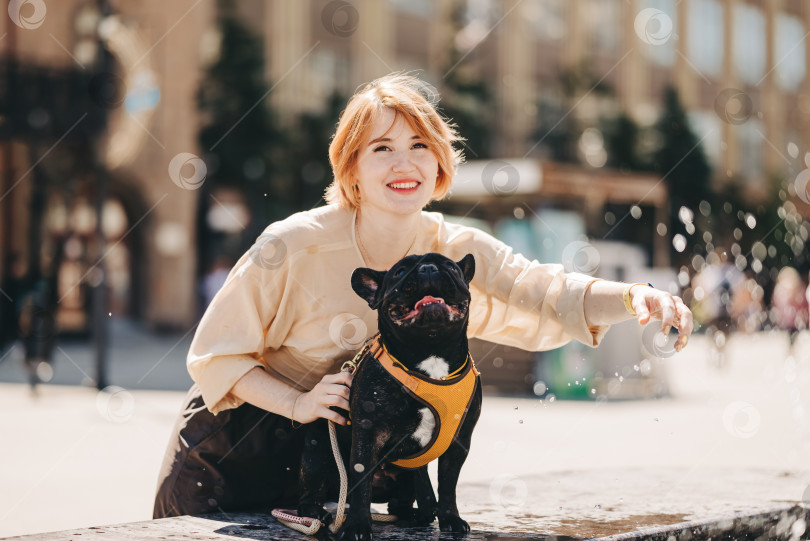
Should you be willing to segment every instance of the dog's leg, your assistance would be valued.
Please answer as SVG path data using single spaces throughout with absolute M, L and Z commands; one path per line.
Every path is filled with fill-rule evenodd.
M 332 455 L 327 423 L 323 420 L 319 420 L 306 428 L 307 432 L 301 463 L 299 482 L 300 494 L 298 509 L 298 516 L 316 518 L 327 525 L 331 520 L 331 516 L 323 507 L 329 488 L 333 486 L 337 471 Z
M 349 494 L 350 512 L 346 521 L 339 533 L 338 540 L 343 541 L 372 541 L 370 505 L 372 489 L 371 485 L 373 474 L 379 458 L 379 448 L 374 439 L 373 431 L 369 428 L 362 428 L 360 423 L 353 422 L 351 452 L 348 468 L 349 476 Z
M 408 526 L 425 526 L 430 524 L 435 520 L 437 501 L 425 466 L 415 470 L 397 470 L 396 477 L 396 489 L 388 503 L 389 514 L 396 516 L 401 523 Z M 414 509 L 413 504 L 416 499 L 419 509 Z
M 456 501 L 456 488 L 461 469 L 468 455 L 473 429 L 480 415 L 481 397 L 481 387 L 479 381 L 476 388 L 474 397 L 471 402 L 468 413 L 459 432 L 446 452 L 439 459 L 438 472 L 439 488 L 438 517 L 441 531 L 462 532 L 469 532 L 470 528 L 467 522 L 460 518 Z
M 437 511 L 437 502 L 431 481 L 428 475 L 427 465 L 414 471 L 414 490 L 418 508 L 414 518 L 417 525 L 426 525 L 430 524 L 435 520 Z

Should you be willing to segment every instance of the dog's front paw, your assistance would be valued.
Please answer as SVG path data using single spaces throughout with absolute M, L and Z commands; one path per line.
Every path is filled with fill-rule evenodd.
M 338 536 L 338 541 L 372 541 L 373 537 L 370 524 L 354 522 L 348 521 L 341 529 Z
M 469 524 L 457 515 L 448 515 L 439 515 L 439 523 L 441 531 L 459 533 L 465 533 L 470 531 Z

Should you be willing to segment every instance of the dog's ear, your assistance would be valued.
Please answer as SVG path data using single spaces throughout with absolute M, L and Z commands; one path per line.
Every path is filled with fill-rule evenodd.
M 471 282 L 475 273 L 475 260 L 473 254 L 467 254 L 466 256 L 456 263 L 461 269 L 467 284 Z
M 386 274 L 386 271 L 378 271 L 367 268 L 357 268 L 353 273 L 351 279 L 351 283 L 353 290 L 371 306 L 373 307 L 380 287 Z

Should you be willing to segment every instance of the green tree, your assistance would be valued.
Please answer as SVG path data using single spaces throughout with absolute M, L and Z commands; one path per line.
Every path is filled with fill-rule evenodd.
M 218 0 L 218 23 L 220 38 L 219 56 L 206 70 L 197 92 L 197 106 L 201 119 L 198 140 L 207 169 L 207 177 L 200 191 L 200 243 L 202 268 L 206 268 L 220 251 L 240 252 L 245 250 L 269 222 L 289 214 L 293 197 L 285 158 L 286 136 L 277 126 L 274 116 L 266 101 L 269 91 L 265 76 L 265 64 L 261 39 L 240 20 L 231 0 Z M 214 232 L 207 228 L 205 217 L 208 207 L 217 204 L 211 197 L 212 190 L 224 186 L 236 188 L 242 192 L 249 206 L 251 220 L 239 238 Z
M 632 118 L 623 111 L 617 117 L 603 121 L 603 130 L 608 158 L 607 165 L 625 171 L 647 171 L 650 167 L 649 163 L 645 163 L 644 157 L 639 153 L 639 142 L 641 135 L 641 130 Z
M 679 209 L 686 206 L 696 216 L 701 201 L 713 202 L 710 184 L 711 170 L 710 166 L 697 137 L 690 128 L 688 118 L 675 89 L 670 87 L 665 92 L 663 112 L 655 128 L 660 134 L 660 146 L 654 156 L 654 168 L 664 179 L 668 187 L 670 196 L 670 219 L 669 230 L 671 235 L 682 234 L 687 238 L 687 248 L 682 254 L 691 254 L 695 241 L 695 234 L 701 232 L 696 229 L 690 231 L 679 218 Z M 676 260 L 681 259 L 678 253 L 674 252 Z
M 323 196 L 326 188 L 332 181 L 331 166 L 329 162 L 328 149 L 338 123 L 340 113 L 349 98 L 335 91 L 327 100 L 324 109 L 318 112 L 308 112 L 300 115 L 295 123 L 296 128 L 293 132 L 290 158 L 292 165 L 292 175 L 295 194 L 294 200 L 297 210 L 304 210 L 315 207 L 324 202 Z
M 457 2 L 451 13 L 451 22 L 453 30 L 448 48 L 449 54 L 441 91 L 441 100 L 438 105 L 439 111 L 456 125 L 459 133 L 463 139 L 464 153 L 468 159 L 486 159 L 492 157 L 492 135 L 495 125 L 493 98 L 490 88 L 475 70 L 465 63 L 464 53 L 456 46 L 456 35 L 464 28 L 466 2 Z

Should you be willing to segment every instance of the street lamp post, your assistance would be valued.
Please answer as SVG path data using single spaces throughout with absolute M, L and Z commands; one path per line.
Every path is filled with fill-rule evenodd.
M 96 182 L 96 223 L 95 234 L 96 262 L 92 282 L 92 311 L 97 389 L 102 390 L 108 386 L 107 365 L 109 334 L 109 316 L 107 310 L 107 271 L 104 259 L 106 241 L 103 228 L 103 214 L 107 193 L 107 171 L 105 159 L 106 112 L 102 106 L 102 114 L 104 114 L 104 129 L 100 130 L 94 142 L 95 170 Z M 95 75 L 100 80 L 108 74 L 112 68 L 110 56 L 101 37 L 97 31 L 97 54 L 95 66 Z M 98 0 L 99 23 L 111 14 L 111 8 L 106 0 Z

